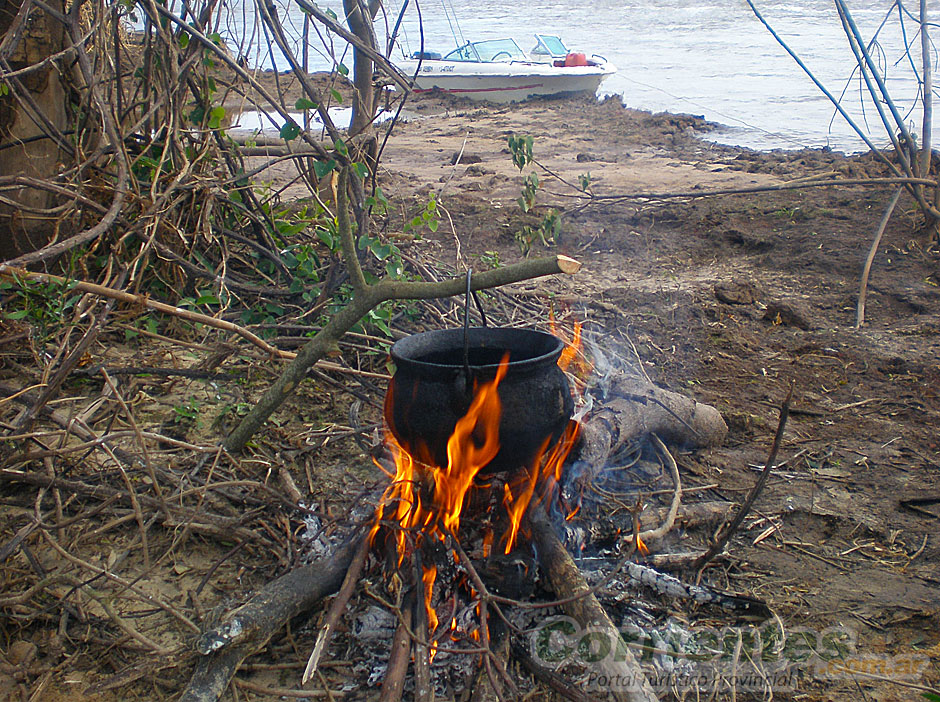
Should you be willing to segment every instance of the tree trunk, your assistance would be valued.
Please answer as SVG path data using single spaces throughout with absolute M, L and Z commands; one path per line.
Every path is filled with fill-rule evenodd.
M 351 136 L 361 134 L 370 128 L 374 116 L 376 103 L 373 82 L 374 65 L 372 60 L 361 49 L 353 48 L 354 59 L 353 80 L 354 89 L 352 118 L 349 130 Z M 349 28 L 356 36 L 370 47 L 376 50 L 376 42 L 372 22 L 381 4 L 380 0 L 342 0 Z
M 2 83 L 8 92 L 0 95 L 0 185 L 4 196 L 15 201 L 17 205 L 0 204 L 0 261 L 33 250 L 48 242 L 56 227 L 55 218 L 44 211 L 54 206 L 56 198 L 53 194 L 13 180 L 13 178 L 54 179 L 65 154 L 49 131 L 65 132 L 68 120 L 66 90 L 59 64 L 52 62 L 45 66 Z M 9 71 L 17 71 L 39 63 L 66 46 L 65 26 L 39 7 L 29 8 L 28 19 L 22 16 L 23 5 L 30 0 L 0 0 L 0 78 Z M 65 11 L 63 0 L 48 0 L 50 6 L 64 15 Z

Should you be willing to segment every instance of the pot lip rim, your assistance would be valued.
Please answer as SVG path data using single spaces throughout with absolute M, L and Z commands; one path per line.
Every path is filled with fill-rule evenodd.
M 508 362 L 509 369 L 516 371 L 544 364 L 548 361 L 556 362 L 565 347 L 565 342 L 557 336 L 540 330 L 514 327 L 483 327 L 475 326 L 467 329 L 469 335 L 488 333 L 522 337 L 539 338 L 552 341 L 553 347 L 548 351 L 532 357 Z M 403 355 L 401 350 L 423 339 L 438 337 L 443 338 L 455 336 L 462 339 L 464 331 L 462 327 L 421 332 L 404 337 L 393 344 L 389 352 L 397 367 L 407 366 L 417 371 L 421 370 L 438 372 L 447 371 L 460 371 L 464 368 L 463 363 L 447 364 L 429 362 Z M 500 363 L 491 364 L 471 365 L 472 370 L 487 372 L 499 369 Z

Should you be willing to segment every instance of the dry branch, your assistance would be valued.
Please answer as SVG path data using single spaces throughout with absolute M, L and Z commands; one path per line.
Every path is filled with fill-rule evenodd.
M 903 190 L 899 188 L 895 192 L 884 212 L 862 269 L 859 288 L 856 313 L 856 328 L 860 328 L 864 323 L 868 281 L 872 265 L 887 225 Z
M 744 502 L 731 520 L 718 536 L 710 547 L 695 563 L 694 567 L 701 571 L 708 562 L 723 550 L 725 546 L 741 524 L 752 507 L 767 481 L 776 461 L 777 454 L 779 450 L 788 418 L 793 392 L 792 383 L 780 410 L 778 425 L 766 463 L 756 483 L 752 488 Z
M 275 633 L 294 617 L 308 610 L 325 597 L 338 589 L 343 581 L 346 571 L 360 547 L 362 535 L 358 534 L 346 542 L 333 553 L 309 565 L 294 569 L 267 585 L 244 605 L 228 614 L 222 624 L 202 634 L 197 643 L 197 650 L 205 656 L 198 663 L 192 678 L 179 702 L 213 702 L 221 697 L 243 661 L 266 644 Z
M 242 337 L 275 357 L 286 358 L 293 358 L 295 354 L 277 349 L 245 328 L 230 322 L 157 301 L 145 295 L 140 295 L 84 281 L 73 281 L 63 277 L 51 274 L 34 272 L 0 263 L 0 277 L 6 277 L 14 280 L 19 279 L 35 281 L 44 283 L 73 284 L 73 289 L 126 303 L 139 307 L 159 312 L 218 329 L 232 332 Z
M 301 683 L 306 684 L 313 676 L 317 670 L 320 659 L 353 592 L 358 581 L 369 552 L 370 544 L 369 540 L 364 538 L 345 576 L 339 593 L 331 605 L 302 675 Z

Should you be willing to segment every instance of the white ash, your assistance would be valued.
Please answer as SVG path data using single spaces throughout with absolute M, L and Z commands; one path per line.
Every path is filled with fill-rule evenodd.
M 355 616 L 350 629 L 351 636 L 362 649 L 362 658 L 352 667 L 355 673 L 354 680 L 367 679 L 369 688 L 380 685 L 385 677 L 391 642 L 398 624 L 397 618 L 389 611 L 375 604 Z
M 330 557 L 340 546 L 350 533 L 348 528 L 328 524 L 325 527 L 322 518 L 313 512 L 313 506 L 301 502 L 298 506 L 304 513 L 304 527 L 298 537 L 300 558 L 302 563 L 307 564 L 323 558 Z M 347 521 L 351 523 L 361 523 L 374 512 L 374 506 L 360 503 L 349 513 Z
M 299 537 L 303 562 L 308 563 L 327 556 L 336 546 L 326 534 L 322 526 L 322 520 L 317 515 L 307 512 L 304 518 L 304 528 Z M 309 508 L 305 504 L 299 503 L 300 508 L 305 510 Z
M 388 642 L 395 633 L 398 623 L 397 618 L 389 611 L 376 605 L 372 605 L 365 611 L 357 615 L 353 623 L 352 632 L 356 639 L 365 644 L 380 641 Z

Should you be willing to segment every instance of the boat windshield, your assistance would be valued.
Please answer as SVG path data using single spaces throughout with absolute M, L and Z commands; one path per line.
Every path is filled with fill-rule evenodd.
M 524 52 L 512 38 L 502 39 L 470 43 L 456 49 L 445 56 L 443 60 L 450 61 L 495 62 L 508 62 L 514 60 L 527 60 Z
M 538 43 L 531 53 L 538 54 L 548 55 L 554 58 L 563 58 L 568 54 L 568 49 L 563 42 L 558 36 L 550 35 L 535 34 Z

